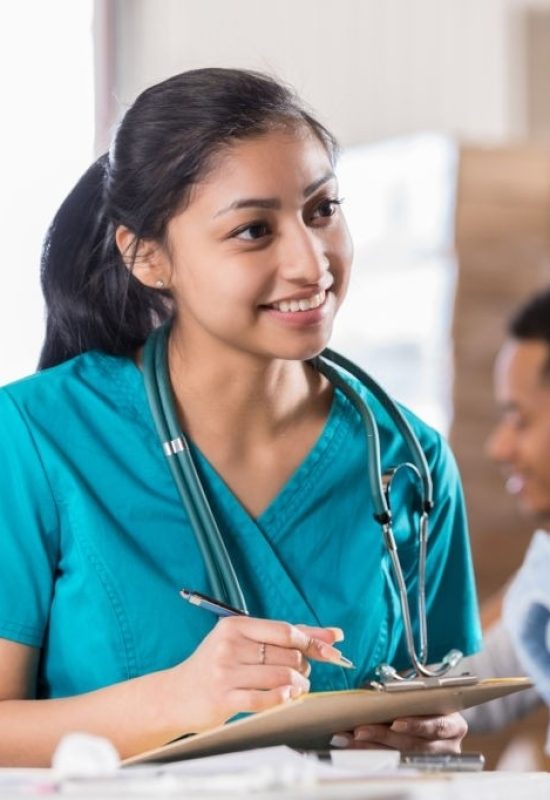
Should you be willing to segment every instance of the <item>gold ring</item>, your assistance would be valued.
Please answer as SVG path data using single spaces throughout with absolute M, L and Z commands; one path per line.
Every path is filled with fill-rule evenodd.
M 260 643 L 259 646 L 259 661 L 260 665 L 264 665 L 266 660 L 266 644 L 264 643 Z

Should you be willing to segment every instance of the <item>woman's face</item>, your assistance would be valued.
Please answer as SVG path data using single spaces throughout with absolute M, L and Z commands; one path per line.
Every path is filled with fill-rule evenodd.
M 280 130 L 236 143 L 219 156 L 212 171 L 194 188 L 188 206 L 169 221 L 166 248 L 162 250 L 166 282 L 173 294 L 184 337 L 194 347 L 217 345 L 264 358 L 305 359 L 321 351 L 330 338 L 334 317 L 346 291 L 352 255 L 351 241 L 339 203 L 337 184 L 326 149 L 309 130 L 301 129 L 295 132 Z

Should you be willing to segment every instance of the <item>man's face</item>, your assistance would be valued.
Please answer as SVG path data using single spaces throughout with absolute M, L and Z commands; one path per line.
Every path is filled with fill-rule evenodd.
M 520 506 L 525 512 L 546 519 L 550 519 L 550 377 L 544 370 L 550 355 L 550 349 L 547 343 L 541 340 L 508 340 L 498 355 L 495 371 L 495 394 L 501 413 L 501 418 L 487 443 L 490 457 L 502 467 L 507 480 L 507 489 L 517 497 Z

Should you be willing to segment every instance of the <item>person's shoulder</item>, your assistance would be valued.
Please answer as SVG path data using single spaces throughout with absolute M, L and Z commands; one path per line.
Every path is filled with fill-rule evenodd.
M 400 402 L 390 397 L 391 401 L 409 426 L 421 447 L 432 475 L 439 490 L 443 491 L 447 487 L 455 484 L 458 478 L 458 470 L 453 454 L 445 437 L 437 430 Z M 411 451 L 388 410 L 388 404 L 381 401 L 380 395 L 357 378 L 347 372 L 341 372 L 346 381 L 369 407 L 376 421 L 382 454 L 388 463 L 401 463 L 411 460 Z M 356 425 L 362 427 L 359 412 L 356 412 Z M 383 392 L 387 395 L 386 391 L 381 387 Z
M 129 360 L 122 357 L 108 355 L 99 351 L 89 351 L 53 367 L 32 374 L 0 387 L 0 401 L 4 405 L 10 401 L 21 409 L 32 409 L 36 411 L 42 407 L 46 407 L 54 402 L 58 411 L 65 405 L 73 404 L 78 397 L 84 399 L 87 392 L 104 390 L 109 393 L 109 385 L 116 381 L 122 366 Z
M 373 377 L 369 376 L 370 380 L 377 385 L 384 394 L 395 407 L 408 424 L 424 449 L 438 451 L 445 445 L 445 440 L 441 433 L 405 405 L 391 396 L 384 387 L 378 384 Z M 375 418 L 378 427 L 382 436 L 386 433 L 393 436 L 396 426 L 386 404 L 382 402 L 380 394 L 374 392 L 372 388 L 366 385 L 358 378 L 346 371 L 341 371 L 342 377 L 369 407 Z

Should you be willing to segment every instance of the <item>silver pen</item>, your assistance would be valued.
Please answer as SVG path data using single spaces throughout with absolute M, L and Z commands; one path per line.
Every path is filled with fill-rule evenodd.
M 234 616 L 250 616 L 244 611 L 233 607 L 202 593 L 185 589 L 181 589 L 179 593 L 182 598 L 193 605 L 204 609 L 213 613 L 220 618 Z M 349 669 L 355 669 L 355 665 L 348 659 L 337 651 L 339 654 L 337 660 L 327 661 L 324 663 L 331 663 Z
M 245 611 L 237 609 L 213 598 L 198 592 L 182 589 L 179 593 L 182 598 L 193 605 L 204 609 L 213 613 L 218 617 L 241 616 L 249 616 Z

